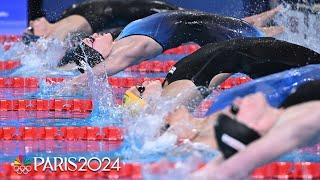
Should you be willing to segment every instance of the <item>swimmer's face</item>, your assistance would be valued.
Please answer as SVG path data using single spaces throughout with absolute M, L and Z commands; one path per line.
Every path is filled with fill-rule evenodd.
M 84 43 L 90 47 L 91 47 L 96 50 L 105 58 L 109 55 L 112 49 L 113 41 L 112 35 L 110 33 L 106 34 L 98 34 L 96 33 L 92 35 L 91 38 L 85 38 L 83 41 Z
M 143 85 L 145 88 L 144 92 L 142 94 L 142 98 L 149 98 L 160 97 L 162 92 L 162 85 L 160 81 L 158 80 L 154 81 L 147 81 L 142 83 L 142 87 Z M 131 87 L 129 90 L 133 93 L 138 96 L 140 96 L 140 92 L 138 91 L 136 87 Z
M 261 93 L 256 93 L 244 97 L 242 98 L 238 98 L 235 100 L 234 100 L 233 104 L 239 107 L 239 112 L 238 110 L 237 116 L 239 119 L 246 120 L 250 121 L 251 120 L 259 118 L 259 116 L 261 116 L 266 108 L 270 107 L 263 94 Z M 226 114 L 230 114 L 229 108 L 227 108 L 227 111 L 225 111 Z
M 273 124 L 275 120 L 274 118 L 274 114 L 270 114 L 270 109 L 274 109 L 274 108 L 270 106 L 265 97 L 262 93 L 256 93 L 247 96 L 243 98 L 236 99 L 233 103 L 234 105 L 238 106 L 239 110 L 236 116 L 237 120 L 256 130 L 261 133 L 263 133 L 269 130 L 269 129 Z M 231 116 L 230 109 L 231 108 L 228 108 L 223 112 Z

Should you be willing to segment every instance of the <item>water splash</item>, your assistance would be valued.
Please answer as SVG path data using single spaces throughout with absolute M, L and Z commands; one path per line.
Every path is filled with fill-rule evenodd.
M 64 43 L 60 41 L 56 40 L 50 40 L 41 38 L 36 42 L 32 43 L 29 45 L 25 45 L 21 43 L 17 43 L 10 51 L 15 52 L 17 58 L 21 60 L 22 67 L 13 72 L 10 76 L 34 76 L 38 77 L 53 76 L 57 75 L 61 76 L 68 75 L 73 75 L 76 73 L 73 71 L 64 71 L 57 68 L 57 64 L 64 55 L 66 47 Z
M 309 11 L 305 10 L 294 10 L 291 6 L 287 6 L 275 19 L 276 24 L 281 25 L 285 28 L 285 33 L 281 34 L 276 38 L 283 40 L 300 45 L 307 47 L 316 51 L 320 53 L 320 34 L 318 33 L 320 30 L 320 13 L 313 13 Z

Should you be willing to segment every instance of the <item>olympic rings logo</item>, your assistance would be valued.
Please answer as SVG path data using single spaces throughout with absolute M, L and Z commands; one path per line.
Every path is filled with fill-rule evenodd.
M 13 165 L 13 168 L 16 173 L 20 175 L 25 174 L 23 175 L 27 175 L 32 169 L 30 165 L 26 166 L 22 165 L 18 165 L 17 167 L 17 165 Z

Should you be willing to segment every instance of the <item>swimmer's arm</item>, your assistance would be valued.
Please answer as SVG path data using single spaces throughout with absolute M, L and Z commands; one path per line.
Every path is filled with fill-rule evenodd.
M 90 34 L 92 33 L 92 29 L 90 25 L 87 20 L 83 17 L 79 15 L 71 15 L 53 24 L 52 29 L 52 34 L 49 36 L 53 37 L 63 40 L 67 37 L 69 33 L 80 32 L 84 32 Z
M 239 178 L 239 172 L 243 172 L 242 176 L 248 176 L 252 170 L 279 157 L 284 154 L 314 139 L 320 132 L 320 127 L 316 125 L 320 124 L 320 112 L 314 110 L 320 108 L 320 101 L 317 102 L 312 102 L 294 106 L 286 110 L 280 118 L 279 122 L 261 139 L 251 144 L 244 150 L 238 153 L 220 165 L 215 172 L 219 172 L 230 178 Z
M 265 12 L 263 12 L 259 14 L 243 18 L 243 20 L 257 27 L 263 27 L 276 15 L 282 10 L 282 5 L 280 5 L 275 8 Z
M 105 61 L 99 64 L 93 68 L 96 75 L 102 75 L 106 73 L 110 76 L 115 74 L 123 70 L 128 67 L 139 63 L 144 60 L 154 57 L 162 52 L 162 47 L 152 39 L 148 37 L 139 35 L 130 36 L 114 42 L 113 48 L 110 54 Z

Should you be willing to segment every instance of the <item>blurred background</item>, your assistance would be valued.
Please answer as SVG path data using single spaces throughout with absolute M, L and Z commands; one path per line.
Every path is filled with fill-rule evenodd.
M 35 19 L 39 17 L 45 16 L 49 21 L 54 21 L 58 19 L 61 15 L 64 10 L 70 7 L 75 3 L 81 2 L 85 0 L 1 0 L 0 7 L 0 34 L 21 34 L 27 26 L 29 20 Z M 203 11 L 216 13 L 229 16 L 238 17 L 243 17 L 261 12 L 269 9 L 270 5 L 270 0 L 164 0 L 178 6 L 190 9 L 195 9 Z

